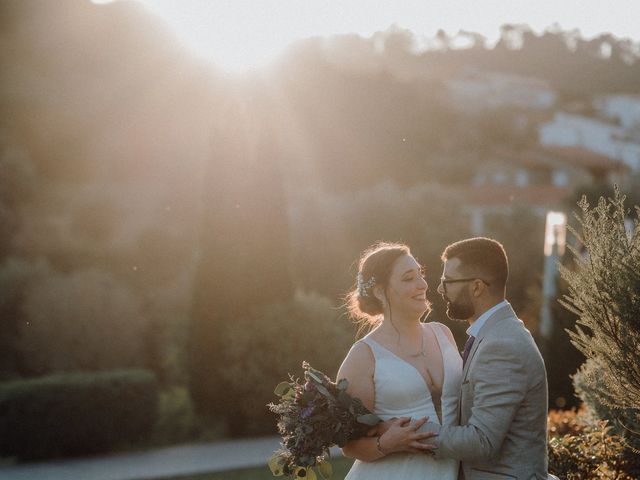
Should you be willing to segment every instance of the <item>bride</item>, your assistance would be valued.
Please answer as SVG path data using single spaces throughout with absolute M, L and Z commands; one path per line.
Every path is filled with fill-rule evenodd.
M 455 480 L 458 476 L 458 460 L 436 460 L 424 450 L 420 440 L 429 436 L 419 431 L 427 419 L 442 424 L 456 424 L 462 367 L 462 361 L 450 330 L 439 322 L 421 323 L 420 319 L 431 307 L 425 296 L 428 288 L 421 268 L 406 245 L 393 243 L 378 243 L 364 252 L 360 259 L 357 288 L 347 296 L 348 307 L 352 317 L 359 323 L 371 325 L 372 331 L 353 345 L 339 369 L 337 379 L 348 379 L 348 393 L 360 399 L 367 408 L 383 419 L 389 428 L 381 435 L 362 438 L 348 443 L 343 448 L 344 455 L 356 459 L 345 480 L 386 480 L 390 478 L 425 480 Z

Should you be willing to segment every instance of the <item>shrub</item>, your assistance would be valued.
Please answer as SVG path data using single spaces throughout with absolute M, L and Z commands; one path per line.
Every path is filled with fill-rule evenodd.
M 593 387 L 593 382 L 589 382 L 587 379 L 599 375 L 600 367 L 595 359 L 588 359 L 576 373 L 572 377 L 574 387 L 578 395 L 594 414 L 599 418 L 608 420 L 615 432 L 619 435 L 625 436 L 629 431 L 636 432 L 640 432 L 640 421 L 635 415 L 633 409 L 627 409 L 614 406 L 613 400 L 606 390 L 602 388 L 595 391 Z M 640 449 L 640 437 L 628 435 L 626 439 L 635 449 Z M 609 401 L 603 402 L 601 398 L 607 398 Z
M 107 272 L 91 269 L 64 274 L 54 273 L 43 277 L 29 285 L 24 295 L 23 309 L 26 319 L 20 326 L 20 343 L 23 359 L 30 373 L 40 375 L 63 371 L 90 371 L 140 367 L 145 365 L 144 335 L 147 324 L 140 299 L 124 284 Z
M 211 374 L 219 378 L 219 386 L 227 399 L 225 419 L 231 434 L 238 435 L 243 434 L 274 433 L 276 419 L 265 406 L 276 399 L 272 391 L 278 383 L 287 379 L 289 373 L 299 376 L 302 372 L 301 361 L 306 360 L 314 367 L 333 377 L 354 339 L 354 333 L 347 320 L 343 318 L 329 300 L 318 295 L 298 293 L 291 302 L 279 303 L 258 309 L 245 318 L 231 319 L 222 334 L 225 347 L 222 357 L 226 359 L 224 364 L 211 366 Z
M 0 454 L 27 459 L 45 458 L 55 456 L 84 454 L 108 451 L 118 445 L 140 440 L 151 431 L 157 419 L 158 387 L 155 376 L 150 372 L 142 370 L 123 370 L 110 372 L 61 374 L 26 380 L 19 380 L 0 384 Z
M 570 480 L 600 479 L 615 480 L 631 480 L 636 477 L 629 474 L 630 460 L 624 441 L 620 436 L 613 434 L 606 421 L 597 421 L 587 409 L 582 408 L 578 413 L 575 409 L 568 411 L 552 411 L 549 415 L 549 432 L 550 440 L 548 445 L 549 459 L 549 471 L 563 479 Z
M 204 432 L 203 426 L 195 412 L 194 407 L 188 389 L 182 386 L 173 386 L 161 392 L 159 398 L 158 419 L 153 435 L 155 443 L 164 444 L 169 444 L 187 441 L 199 438 Z
M 20 377 L 19 373 L 23 371 L 21 346 L 20 341 L 20 326 L 25 324 L 27 320 L 23 307 L 25 293 L 30 286 L 51 274 L 51 267 L 44 259 L 30 260 L 17 257 L 8 257 L 0 266 L 0 316 L 1 320 L 0 337 L 0 379 L 7 380 L 13 377 Z
M 600 369 L 595 359 L 589 359 L 572 378 L 574 387 L 578 395 L 597 418 L 606 419 L 609 423 L 613 432 L 624 439 L 625 449 L 623 453 L 626 460 L 626 471 L 634 478 L 640 478 L 640 438 L 637 434 L 640 430 L 640 423 L 632 410 L 622 408 L 612 407 L 612 400 L 609 396 L 609 402 L 601 402 L 602 398 L 608 395 L 606 389 L 600 389 L 596 394 L 591 383 L 586 382 L 586 378 L 597 376 Z
M 640 208 L 636 207 L 635 221 L 628 227 L 628 211 L 624 205 L 624 199 L 616 187 L 614 197 L 607 200 L 601 197 L 596 207 L 591 208 L 584 197 L 579 204 L 583 213 L 578 219 L 582 228 L 581 234 L 572 230 L 585 249 L 584 253 L 573 247 L 574 263 L 571 267 L 560 267 L 561 275 L 568 285 L 568 293 L 561 304 L 578 316 L 575 331 L 569 332 L 573 344 L 590 361 L 577 377 L 583 399 L 593 405 L 599 414 L 608 420 L 618 429 L 618 433 L 627 437 L 630 445 L 640 446 L 640 430 L 631 427 L 640 425 L 640 357 L 637 352 L 640 341 L 640 323 L 638 319 L 640 307 L 640 230 L 638 223 Z

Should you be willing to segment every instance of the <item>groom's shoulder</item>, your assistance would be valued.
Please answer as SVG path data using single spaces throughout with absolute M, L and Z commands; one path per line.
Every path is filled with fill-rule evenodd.
M 510 315 L 503 318 L 497 322 L 486 332 L 485 339 L 485 343 L 497 343 L 507 345 L 511 345 L 515 348 L 521 348 L 522 345 L 531 343 L 532 337 L 530 333 L 526 328 L 523 321 L 519 319 L 514 315 Z
M 505 318 L 500 322 L 494 325 L 485 337 L 485 347 L 499 345 L 503 348 L 515 351 L 520 356 L 526 353 L 539 355 L 539 350 L 531 333 L 526 327 L 525 323 L 514 315 Z

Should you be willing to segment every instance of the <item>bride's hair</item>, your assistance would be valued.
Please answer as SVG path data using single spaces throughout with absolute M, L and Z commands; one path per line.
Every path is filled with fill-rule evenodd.
M 373 293 L 374 286 L 380 286 L 386 290 L 395 261 L 402 256 L 411 254 L 408 246 L 398 243 L 378 242 L 365 250 L 360 257 L 358 268 L 357 282 L 355 286 L 346 296 L 346 307 L 353 321 L 362 329 L 373 328 L 380 324 L 384 310 L 383 304 Z

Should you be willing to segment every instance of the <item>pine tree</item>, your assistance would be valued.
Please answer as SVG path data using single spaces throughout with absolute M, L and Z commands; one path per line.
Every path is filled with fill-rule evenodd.
M 576 215 L 583 233 L 570 229 L 584 248 L 571 248 L 576 261 L 572 267 L 560 267 L 560 273 L 569 285 L 569 292 L 560 303 L 578 316 L 574 331 L 569 331 L 572 343 L 586 356 L 587 361 L 579 373 L 580 385 L 575 385 L 584 401 L 604 407 L 596 410 L 607 411 L 613 424 L 617 426 L 634 447 L 640 446 L 640 432 L 637 427 L 640 423 L 640 230 L 639 225 L 640 207 L 635 206 L 635 221 L 629 218 L 630 211 L 624 207 L 624 198 L 617 187 L 612 198 L 600 197 L 597 206 L 592 208 L 584 196 L 578 204 L 581 209 L 581 215 Z

